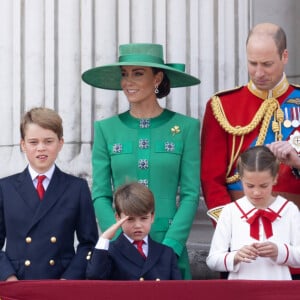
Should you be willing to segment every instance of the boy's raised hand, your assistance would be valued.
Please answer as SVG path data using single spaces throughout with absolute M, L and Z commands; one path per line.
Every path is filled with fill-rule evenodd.
M 103 232 L 101 236 L 106 239 L 111 240 L 115 235 L 117 231 L 122 225 L 125 221 L 126 222 L 129 217 L 130 216 L 126 216 L 120 219 L 114 224 L 105 231 Z

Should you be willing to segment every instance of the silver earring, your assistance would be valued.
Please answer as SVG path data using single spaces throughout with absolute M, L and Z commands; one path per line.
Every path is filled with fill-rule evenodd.
M 159 93 L 158 84 L 155 85 L 155 91 L 154 89 L 155 94 L 158 94 Z

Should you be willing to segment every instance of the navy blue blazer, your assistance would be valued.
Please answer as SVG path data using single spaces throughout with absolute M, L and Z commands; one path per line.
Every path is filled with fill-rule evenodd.
M 148 236 L 148 255 L 146 259 L 143 258 L 138 251 L 123 234 L 120 234 L 118 238 L 110 243 L 108 251 L 106 250 L 94 249 L 91 258 L 88 263 L 87 270 L 87 279 L 99 279 L 106 280 L 110 279 L 115 280 L 158 280 L 179 280 L 183 278 L 177 265 L 177 258 L 172 248 L 156 242 Z
M 21 173 L 0 179 L 0 250 L 0 280 L 4 280 L 11 275 L 15 274 L 20 279 L 85 279 L 88 253 L 94 248 L 98 238 L 98 230 L 89 188 L 85 180 L 65 173 L 56 167 L 42 202 L 40 201 L 27 168 Z M 73 246 L 76 232 L 78 242 L 77 251 Z M 2 248 L 6 240 L 5 250 Z

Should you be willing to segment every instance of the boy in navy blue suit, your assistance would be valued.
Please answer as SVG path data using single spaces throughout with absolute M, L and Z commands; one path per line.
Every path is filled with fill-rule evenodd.
M 154 218 L 154 198 L 152 193 L 145 185 L 135 182 L 124 185 L 118 188 L 115 194 L 116 223 L 109 228 L 101 235 L 88 263 L 87 274 L 87 279 L 100 279 L 105 280 L 109 279 L 116 280 L 178 280 L 182 279 L 181 274 L 177 265 L 177 258 L 173 250 L 169 247 L 152 240 L 149 234 Z M 122 228 L 122 232 L 115 241 L 111 241 L 120 227 Z M 142 244 L 141 248 L 134 243 Z
M 89 188 L 85 180 L 62 172 L 55 164 L 56 157 L 64 145 L 62 120 L 58 114 L 53 110 L 45 108 L 34 108 L 27 112 L 23 117 L 20 128 L 21 134 L 21 147 L 26 156 L 29 163 L 23 172 L 4 178 L 0 179 L 0 250 L 0 280 L 9 281 L 27 279 L 85 279 L 87 260 L 98 238 L 98 231 Z M 78 240 L 77 250 L 74 247 L 74 236 L 75 232 Z M 38 184 L 40 175 L 43 179 Z M 6 248 L 2 248 L 6 240 Z

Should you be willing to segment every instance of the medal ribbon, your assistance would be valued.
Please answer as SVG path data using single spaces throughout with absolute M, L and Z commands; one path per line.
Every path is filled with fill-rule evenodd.
M 285 112 L 285 108 L 290 109 L 296 104 L 288 102 L 289 99 L 300 98 L 300 89 L 296 89 L 290 93 L 281 105 L 281 109 Z M 288 128 L 282 126 L 282 134 L 283 136 L 282 140 L 288 140 L 289 137 L 295 129 L 292 126 Z M 269 126 L 265 140 L 264 144 L 269 144 L 273 142 L 274 140 L 274 134 L 272 130 L 272 126 Z M 242 190 L 242 186 L 240 181 L 236 181 L 238 182 L 227 184 L 227 189 L 230 190 L 236 190 L 240 191 Z M 252 143 L 248 146 L 251 147 L 255 146 L 257 141 L 257 137 L 251 142 Z

